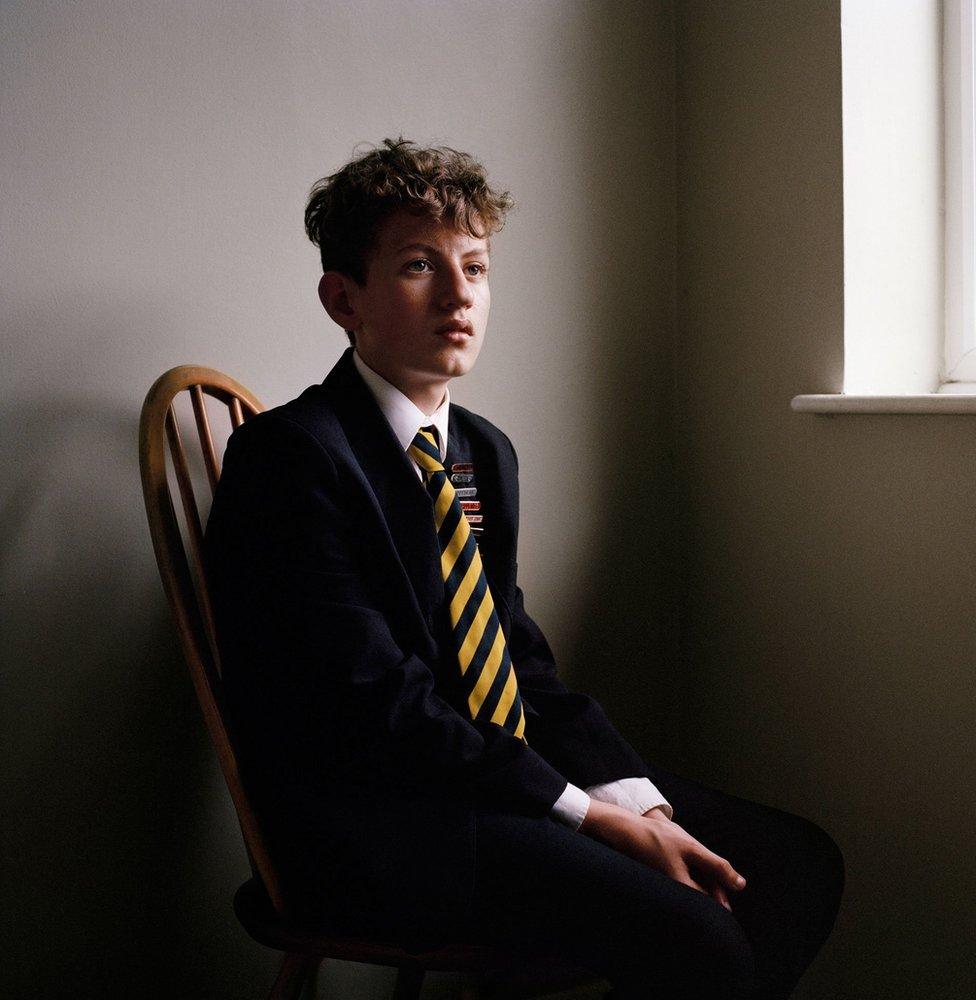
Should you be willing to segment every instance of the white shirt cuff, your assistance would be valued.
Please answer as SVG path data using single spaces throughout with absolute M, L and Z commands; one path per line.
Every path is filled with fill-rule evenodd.
M 577 831 L 580 827 L 589 807 L 590 798 L 585 791 L 568 782 L 566 788 L 551 808 L 551 817 Z
M 618 805 L 635 813 L 643 814 L 655 806 L 660 806 L 670 821 L 673 816 L 673 809 L 653 783 L 645 777 L 631 777 L 587 788 L 585 794 L 598 800 Z

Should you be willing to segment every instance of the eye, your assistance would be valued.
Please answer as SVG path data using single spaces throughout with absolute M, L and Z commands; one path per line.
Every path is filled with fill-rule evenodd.
M 422 265 L 432 269 L 430 262 L 425 258 L 419 258 L 409 262 L 406 266 L 412 273 L 424 273 L 423 269 L 418 269 L 413 266 L 418 265 Z
M 482 275 L 486 275 L 489 269 L 484 265 L 480 263 L 473 263 L 468 265 L 468 268 L 475 268 L 475 274 Z

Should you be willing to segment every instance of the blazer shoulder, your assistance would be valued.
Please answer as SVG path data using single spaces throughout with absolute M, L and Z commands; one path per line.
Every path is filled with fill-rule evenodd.
M 335 451 L 341 444 L 343 433 L 337 417 L 321 385 L 311 385 L 295 398 L 254 415 L 233 431 L 227 443 L 228 453 L 238 457 L 243 454 L 266 453 L 268 449 L 290 451 L 295 450 L 319 452 L 333 464 Z
M 340 427 L 337 415 L 327 392 L 322 384 L 313 384 L 304 389 L 298 396 L 266 411 L 258 416 L 267 420 L 289 423 L 303 429 L 315 438 L 328 438 L 330 434 L 339 433 Z

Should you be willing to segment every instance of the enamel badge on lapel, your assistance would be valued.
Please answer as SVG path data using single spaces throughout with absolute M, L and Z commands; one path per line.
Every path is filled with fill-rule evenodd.
M 473 463 L 454 463 L 451 467 L 451 480 L 462 511 L 468 523 L 471 533 L 477 537 L 483 533 L 481 503 L 477 498 L 477 488 L 474 484 L 474 468 Z

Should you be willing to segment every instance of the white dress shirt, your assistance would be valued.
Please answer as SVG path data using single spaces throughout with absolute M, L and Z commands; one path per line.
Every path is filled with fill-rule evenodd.
M 662 808 L 670 820 L 673 815 L 672 807 L 647 777 L 628 777 L 582 790 L 570 782 L 552 807 L 551 816 L 574 829 L 578 829 L 586 815 L 591 798 L 617 805 L 639 814 L 657 806 Z M 433 425 L 438 431 L 441 457 L 445 459 L 450 400 L 449 391 L 446 387 L 444 399 L 432 414 L 425 414 L 402 392 L 369 367 L 354 350 L 352 360 L 390 425 L 397 439 L 406 452 L 421 426 Z M 423 474 L 418 464 L 413 463 L 418 476 L 422 479 Z

